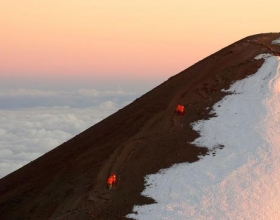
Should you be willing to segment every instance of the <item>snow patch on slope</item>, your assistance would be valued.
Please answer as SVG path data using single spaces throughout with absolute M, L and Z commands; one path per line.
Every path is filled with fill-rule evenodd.
M 207 120 L 202 120 L 194 123 L 193 128 L 200 133 L 200 137 L 195 140 L 194 144 L 212 149 L 223 144 L 223 149 L 216 152 L 216 156 L 209 155 L 194 163 L 184 163 L 175 165 L 158 173 L 146 177 L 146 188 L 142 194 L 155 199 L 157 203 L 149 205 L 135 206 L 133 212 L 127 217 L 138 219 L 199 219 L 203 220 L 218 219 L 280 219 L 280 185 L 279 181 L 280 171 L 280 96 L 279 57 L 269 56 L 256 74 L 235 83 L 228 89 L 229 94 L 213 106 L 213 110 L 216 116 Z
M 253 59 L 257 60 L 264 59 L 268 58 L 272 56 L 271 54 L 260 54 L 258 55 Z
M 273 42 L 272 40 L 272 44 L 280 44 L 280 38 L 275 39 Z

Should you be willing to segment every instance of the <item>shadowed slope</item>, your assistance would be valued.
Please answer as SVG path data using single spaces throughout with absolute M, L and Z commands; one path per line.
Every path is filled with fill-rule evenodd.
M 224 94 L 221 90 L 229 87 L 232 82 L 243 78 L 256 72 L 263 62 L 262 60 L 253 60 L 256 55 L 263 53 L 280 53 L 280 46 L 270 44 L 274 39 L 279 38 L 280 34 L 260 34 L 243 39 L 223 49 L 176 75 L 124 108 L 65 143 L 41 157 L 0 180 L 0 219 L 116 219 L 121 218 L 132 211 L 133 205 L 154 202 L 139 195 L 144 188 L 144 176 L 170 166 L 175 163 L 197 161 L 199 156 L 208 153 L 206 149 L 188 144 L 198 136 L 190 127 L 190 123 L 209 116 L 212 105 L 221 99 Z M 106 179 L 112 170 L 118 175 L 118 185 L 110 191 L 106 189 Z M 176 115 L 174 111 L 178 103 L 185 105 L 186 115 L 182 117 Z

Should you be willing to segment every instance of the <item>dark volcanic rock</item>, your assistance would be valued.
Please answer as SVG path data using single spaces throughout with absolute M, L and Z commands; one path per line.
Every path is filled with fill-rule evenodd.
M 152 203 L 153 199 L 145 198 L 140 195 L 144 188 L 144 177 L 148 174 L 155 173 L 161 169 L 170 167 L 173 163 L 190 162 L 198 161 L 198 156 L 208 154 L 207 149 L 194 146 L 190 144 L 199 135 L 191 129 L 190 124 L 195 121 L 208 118 L 213 104 L 220 100 L 226 94 L 221 90 L 229 88 L 230 84 L 235 81 L 255 73 L 262 64 L 264 60 L 254 60 L 254 57 L 262 53 L 280 54 L 280 46 L 270 44 L 273 40 L 280 37 L 280 33 L 252 35 L 219 51 L 169 79 L 129 105 L 34 161 L 0 180 L 0 219 L 124 219 L 125 215 L 131 212 L 134 205 Z M 116 173 L 118 178 L 117 185 L 111 190 L 106 189 L 106 180 L 111 171 Z M 175 114 L 175 108 L 178 103 L 184 104 L 186 113 L 183 117 Z

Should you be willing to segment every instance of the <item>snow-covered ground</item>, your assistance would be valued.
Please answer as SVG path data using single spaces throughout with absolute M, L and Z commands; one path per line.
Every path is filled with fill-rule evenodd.
M 146 188 L 142 194 L 155 199 L 157 203 L 149 205 L 135 206 L 133 212 L 127 216 L 136 219 L 177 219 L 213 220 L 222 219 L 252 219 L 257 220 L 280 219 L 280 71 L 279 58 L 274 56 L 260 55 L 256 59 L 264 58 L 265 62 L 256 74 L 234 83 L 228 91 L 229 94 L 212 107 L 217 116 L 207 120 L 199 121 L 193 124 L 193 129 L 200 133 L 200 137 L 194 141 L 194 145 L 207 147 L 217 153 L 203 157 L 198 162 L 177 164 L 168 169 L 162 170 L 158 173 L 146 177 Z M 218 148 L 224 146 L 223 150 Z
M 279 38 L 277 40 L 276 38 L 273 42 L 272 40 L 272 44 L 280 44 L 280 38 Z

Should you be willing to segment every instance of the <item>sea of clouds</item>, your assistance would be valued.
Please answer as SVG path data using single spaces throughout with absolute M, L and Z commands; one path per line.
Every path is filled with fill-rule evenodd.
M 103 91 L 95 89 L 82 89 L 61 91 L 57 90 L 47 91 L 49 90 L 25 89 L 2 89 L 0 92 L 0 178 L 12 172 L 47 152 L 103 119 L 125 106 L 138 97 L 136 93 L 124 91 L 120 89 Z

